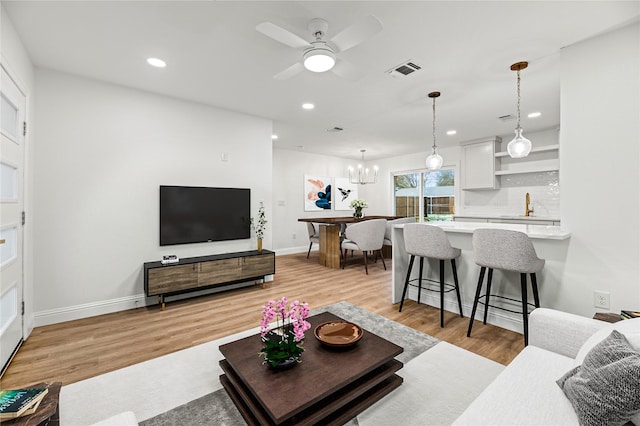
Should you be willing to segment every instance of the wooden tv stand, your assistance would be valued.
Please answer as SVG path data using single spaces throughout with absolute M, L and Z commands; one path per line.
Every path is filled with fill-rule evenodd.
M 160 261 L 144 263 L 144 289 L 147 297 L 158 296 L 158 301 L 165 309 L 165 297 L 193 291 L 201 290 L 254 280 L 263 279 L 267 275 L 275 274 L 275 253 L 269 250 L 249 251 L 197 257 L 183 258 L 179 262 L 163 265 Z

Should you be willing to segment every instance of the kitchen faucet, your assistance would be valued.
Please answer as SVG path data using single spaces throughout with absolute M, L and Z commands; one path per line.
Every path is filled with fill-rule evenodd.
M 532 214 L 534 211 L 533 206 L 531 203 L 530 199 L 530 195 L 527 191 L 525 198 L 525 216 L 529 217 L 531 212 Z

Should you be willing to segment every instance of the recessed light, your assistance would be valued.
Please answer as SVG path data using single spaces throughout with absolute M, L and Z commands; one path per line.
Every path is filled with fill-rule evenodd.
M 278 139 L 278 135 L 274 134 L 272 134 L 272 140 L 276 140 Z
M 541 112 L 535 112 L 528 114 L 528 118 L 535 118 L 541 116 Z
M 315 108 L 314 104 L 310 103 L 304 103 L 302 106 L 303 109 L 310 110 Z
M 455 130 L 450 130 L 445 133 L 448 135 L 454 135 L 458 132 Z
M 156 58 L 148 58 L 147 61 L 148 64 L 155 67 L 162 68 L 166 67 L 166 62 L 160 59 Z

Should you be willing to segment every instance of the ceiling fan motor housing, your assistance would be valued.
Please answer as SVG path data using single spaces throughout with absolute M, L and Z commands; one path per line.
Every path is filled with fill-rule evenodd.
M 323 19 L 319 18 L 315 18 L 309 22 L 308 27 L 309 30 L 316 39 L 321 39 L 326 33 L 328 29 L 328 22 Z

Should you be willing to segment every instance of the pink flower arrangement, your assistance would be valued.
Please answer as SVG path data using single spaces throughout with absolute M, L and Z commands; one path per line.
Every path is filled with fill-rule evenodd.
M 283 361 L 292 357 L 297 359 L 304 350 L 301 347 L 301 343 L 304 338 L 304 333 L 310 329 L 311 325 L 306 319 L 309 315 L 309 308 L 307 303 L 295 300 L 288 306 L 288 299 L 284 296 L 280 301 L 270 300 L 263 306 L 261 324 L 261 336 L 265 345 L 260 355 L 265 355 L 265 361 L 274 366 Z M 271 324 L 276 321 L 276 327 L 272 331 Z

